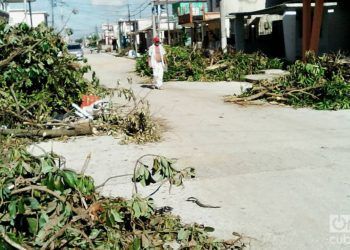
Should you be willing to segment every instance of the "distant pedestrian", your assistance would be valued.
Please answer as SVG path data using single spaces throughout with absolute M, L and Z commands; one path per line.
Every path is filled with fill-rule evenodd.
M 166 54 L 165 50 L 161 44 L 160 41 L 159 37 L 154 37 L 153 41 L 153 45 L 150 46 L 148 54 L 149 54 L 148 62 L 150 67 L 153 69 L 153 73 L 155 88 L 157 89 L 161 89 L 163 82 L 164 69 L 165 69 L 167 63 L 165 54 Z

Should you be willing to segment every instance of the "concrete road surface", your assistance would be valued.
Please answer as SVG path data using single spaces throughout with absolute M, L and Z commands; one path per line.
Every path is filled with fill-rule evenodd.
M 118 58 L 105 54 L 87 55 L 89 62 L 100 78 L 103 85 L 113 87 L 119 79 L 123 85 L 128 85 L 127 78 L 132 76 L 133 82 L 132 87 L 139 96 L 147 96 L 154 116 L 165 121 L 167 129 L 161 142 L 144 145 L 120 145 L 119 140 L 108 136 L 74 138 L 65 143 L 56 141 L 41 143 L 41 147 L 54 150 L 67 158 L 68 166 L 78 170 L 82 167 L 85 158 L 91 151 L 92 157 L 87 173 L 93 176 L 98 184 L 112 175 L 131 173 L 136 159 L 142 155 L 151 153 L 179 159 L 178 168 L 192 166 L 196 168 L 198 178 L 186 181 L 184 188 L 172 188 L 170 195 L 165 185 L 154 197 L 158 206 L 164 205 L 173 206 L 175 214 L 179 214 L 185 222 L 199 222 L 216 228 L 214 235 L 224 238 L 230 238 L 233 231 L 242 233 L 250 244 L 251 249 L 350 249 L 350 233 L 331 233 L 331 229 L 343 229 L 342 221 L 331 218 L 337 227 L 330 228 L 330 215 L 350 215 L 350 111 L 317 111 L 306 109 L 296 109 L 270 105 L 245 107 L 223 103 L 222 95 L 237 93 L 246 85 L 239 83 L 199 83 L 173 82 L 165 84 L 165 90 L 152 90 L 140 87 L 145 81 L 133 74 L 135 61 L 124 58 Z M 132 191 L 130 178 L 112 180 L 101 190 L 104 194 L 129 197 Z M 192 195 L 203 203 L 222 206 L 218 209 L 202 208 L 185 200 Z M 148 194 L 153 189 L 146 189 L 143 193 Z

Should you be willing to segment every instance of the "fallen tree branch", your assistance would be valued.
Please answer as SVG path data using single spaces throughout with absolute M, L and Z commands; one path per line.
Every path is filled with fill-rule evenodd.
M 82 235 L 85 240 L 89 243 L 90 247 L 90 249 L 95 249 L 95 248 L 92 241 L 91 240 L 86 234 L 84 231 L 77 228 L 75 228 L 71 226 L 66 229 L 74 231 Z
M 68 129 L 64 128 L 54 129 L 0 129 L 0 134 L 5 135 L 11 135 L 17 137 L 32 137 L 53 138 L 65 136 L 73 136 L 90 135 L 93 133 L 92 128 L 90 123 L 80 123 Z
M 11 85 L 10 90 L 14 100 L 16 104 L 16 110 L 18 115 L 20 115 L 20 105 L 17 98 L 15 93 L 13 89 L 13 85 Z
M 45 243 L 41 248 L 41 250 L 43 250 L 47 249 L 50 244 L 56 239 L 62 235 L 63 235 L 67 228 L 70 227 L 70 226 L 72 222 L 69 223 L 64 226 L 59 230 L 47 241 Z
M 260 97 L 264 96 L 264 95 L 269 91 L 265 90 L 263 91 L 262 91 L 254 95 L 249 96 L 245 97 L 238 97 L 230 96 L 226 98 L 225 97 L 225 102 L 242 102 L 251 101 L 259 98 Z
M 101 184 L 95 187 L 95 189 L 101 188 L 102 187 L 109 181 L 113 179 L 118 178 L 130 176 L 133 176 L 133 174 L 125 174 L 123 175 L 118 175 L 110 177 L 107 179 Z
M 21 54 L 26 50 L 22 48 L 20 48 L 14 51 L 5 59 L 1 61 L 0 62 L 0 68 L 5 66 L 12 62 L 14 58 Z
M 51 190 L 46 187 L 42 186 L 41 186 L 32 185 L 27 187 L 15 190 L 12 191 L 11 194 L 12 195 L 29 191 L 31 191 L 35 190 L 45 192 L 53 196 L 62 202 L 65 203 L 69 204 L 69 205 L 74 213 L 80 216 L 82 216 L 81 214 L 81 210 L 78 209 L 71 205 L 70 203 L 66 201 L 66 199 L 55 192 Z
M 27 250 L 27 249 L 23 247 L 19 244 L 10 239 L 4 232 L 2 234 L 1 232 L 1 237 L 10 245 L 16 249 L 21 250 Z
M 39 40 L 31 46 L 30 46 L 27 48 L 19 48 L 11 53 L 7 58 L 1 61 L 0 62 L 0 68 L 5 66 L 9 64 L 13 61 L 14 58 L 23 53 L 26 51 L 30 51 L 31 50 L 38 45 L 41 41 L 42 40 Z
M 15 195 L 16 194 L 25 192 L 29 191 L 36 190 L 48 193 L 55 197 L 59 200 L 64 203 L 66 202 L 66 199 L 55 192 L 43 186 L 38 186 L 32 185 L 27 187 L 15 190 L 11 192 L 11 195 Z

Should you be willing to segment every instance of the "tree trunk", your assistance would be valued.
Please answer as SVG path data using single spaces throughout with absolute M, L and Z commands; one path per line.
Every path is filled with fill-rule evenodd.
M 91 135 L 92 133 L 92 127 L 90 123 L 91 122 L 84 122 L 86 121 L 82 122 L 71 125 L 70 124 L 71 128 L 48 129 L 0 129 L 0 134 L 5 135 L 11 135 L 17 137 L 34 137 L 51 138 L 55 138 L 65 136 L 72 136 Z

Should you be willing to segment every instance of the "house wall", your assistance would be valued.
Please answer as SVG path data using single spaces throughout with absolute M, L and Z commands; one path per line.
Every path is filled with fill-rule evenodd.
M 224 9 L 226 14 L 232 13 L 253 11 L 263 9 L 265 8 L 266 0 L 221 0 L 223 1 Z M 214 12 L 220 12 L 220 8 L 218 4 L 217 0 L 208 0 L 209 11 Z
M 138 22 L 138 30 L 143 30 L 149 28 L 152 24 L 152 20 L 150 19 L 140 19 L 136 21 Z
M 285 11 L 283 15 L 279 17 L 277 16 L 273 18 L 269 15 L 268 19 L 272 19 L 272 33 L 263 34 L 255 29 L 258 22 L 255 18 L 254 22 L 245 25 L 244 44 L 242 47 L 242 34 L 240 37 L 241 41 L 234 41 L 236 48 L 243 49 L 247 52 L 262 51 L 271 56 L 284 57 L 291 62 L 302 57 L 302 8 L 290 8 Z M 321 29 L 319 47 L 319 54 L 341 51 L 350 52 L 350 1 L 348 2 L 338 2 L 338 6 L 325 6 Z M 235 25 L 236 19 L 232 19 L 233 33 L 236 33 Z M 265 16 L 261 16 L 262 21 L 267 18 Z
M 29 13 L 27 13 L 27 19 L 23 10 L 11 10 L 13 11 L 9 11 L 9 24 L 11 25 L 15 25 L 19 23 L 24 22 L 28 24 L 29 25 L 31 24 L 30 17 Z M 45 13 L 32 12 L 32 18 L 33 26 L 36 27 L 40 24 L 43 23 L 47 25 L 47 14 Z

